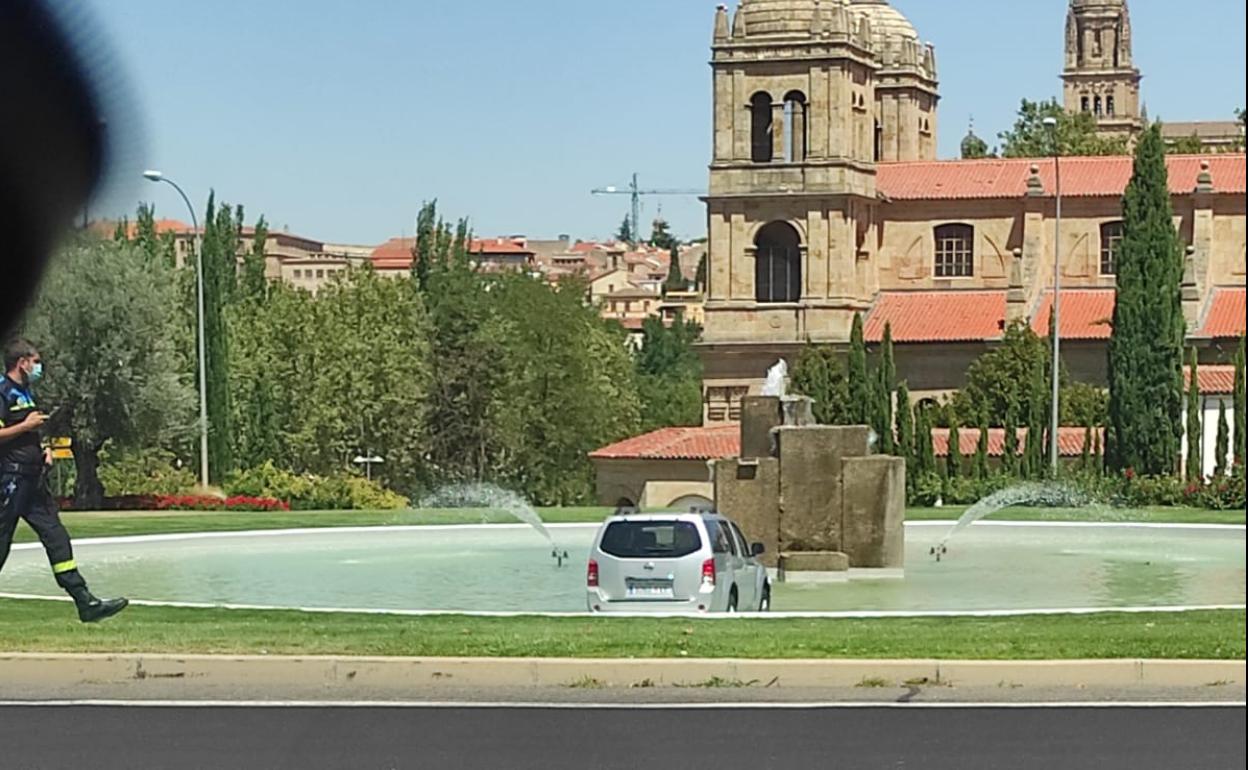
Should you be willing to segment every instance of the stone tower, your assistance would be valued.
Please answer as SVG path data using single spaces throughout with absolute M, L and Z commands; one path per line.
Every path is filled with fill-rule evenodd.
M 884 0 L 742 0 L 733 15 L 722 5 L 716 13 L 713 48 L 714 102 L 714 150 L 708 198 L 710 262 L 704 355 L 709 380 L 740 381 L 745 371 L 758 380 L 784 349 L 808 341 L 846 341 L 855 311 L 865 311 L 878 289 L 876 164 L 882 161 L 935 159 L 938 97 L 934 48 L 920 43 L 913 26 Z
M 1065 107 L 1070 113 L 1081 112 L 1094 114 L 1100 133 L 1115 136 L 1133 136 L 1144 124 L 1140 108 L 1140 71 L 1134 66 L 1132 50 L 1132 32 L 1127 0 L 1071 0 L 1066 26 L 1064 84 Z

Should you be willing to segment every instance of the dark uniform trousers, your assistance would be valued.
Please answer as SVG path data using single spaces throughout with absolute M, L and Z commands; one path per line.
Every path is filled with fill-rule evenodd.
M 19 518 L 24 519 L 37 534 L 46 552 L 58 585 L 76 599 L 86 588 L 85 582 L 77 569 L 69 536 L 60 519 L 58 506 L 50 490 L 45 469 L 41 466 L 21 466 L 13 464 L 0 465 L 0 571 L 5 565 Z

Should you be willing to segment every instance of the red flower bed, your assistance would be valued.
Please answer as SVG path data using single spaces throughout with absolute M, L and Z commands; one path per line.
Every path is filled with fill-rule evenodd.
M 290 511 L 290 505 L 286 502 L 272 498 L 237 496 L 223 499 L 211 496 L 159 496 L 155 497 L 155 510 L 191 511 L 252 511 L 256 512 L 277 511 Z

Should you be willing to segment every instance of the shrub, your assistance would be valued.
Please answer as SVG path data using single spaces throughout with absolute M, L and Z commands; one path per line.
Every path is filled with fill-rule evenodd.
M 232 474 L 225 484 L 227 494 L 257 497 L 269 497 L 287 501 L 294 510 L 391 510 L 405 507 L 410 503 L 407 499 L 359 476 L 344 474 L 327 477 L 295 474 L 275 467 L 270 461 L 261 466 Z
M 121 454 L 115 457 L 110 453 L 102 453 L 99 474 L 102 485 L 110 497 L 124 498 L 155 495 L 177 495 L 193 489 L 198 481 L 190 468 L 177 468 L 174 454 L 158 449 Z

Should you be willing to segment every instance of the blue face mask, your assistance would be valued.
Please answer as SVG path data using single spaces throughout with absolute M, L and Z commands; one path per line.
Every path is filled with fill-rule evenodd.
M 28 375 L 29 384 L 37 384 L 43 377 L 43 366 L 41 362 L 34 364 L 34 365 Z

